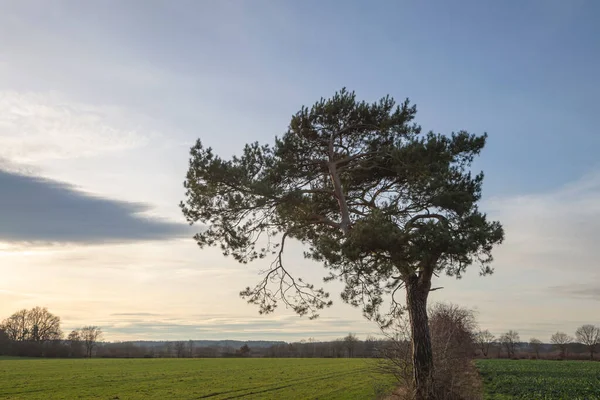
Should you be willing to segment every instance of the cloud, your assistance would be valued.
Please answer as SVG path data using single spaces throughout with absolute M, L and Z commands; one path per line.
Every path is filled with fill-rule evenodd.
M 485 208 L 491 210 L 490 214 L 502 222 L 506 231 L 506 243 L 497 250 L 497 264 L 508 265 L 506 264 L 518 265 L 522 268 L 540 270 L 550 275 L 559 271 L 563 273 L 562 277 L 568 277 L 565 271 L 575 271 L 596 273 L 598 262 L 595 249 L 600 239 L 600 173 L 591 173 L 579 180 L 554 191 L 544 193 L 503 198 L 496 198 L 489 201 Z
M 119 317 L 123 316 L 130 317 L 159 317 L 163 315 L 161 314 L 145 312 L 124 312 L 122 313 L 112 313 L 111 316 Z
M 0 242 L 19 243 L 27 242 L 40 243 L 111 243 L 132 241 L 159 240 L 191 236 L 191 229 L 184 223 L 176 223 L 143 215 L 151 209 L 148 205 L 104 198 L 85 193 L 70 185 L 53 180 L 0 170 L 0 185 L 2 192 L 0 199 Z
M 600 173 L 592 173 L 549 191 L 511 196 L 496 197 L 484 201 L 481 208 L 487 212 L 490 218 L 502 222 L 506 232 L 506 241 L 493 251 L 495 273 L 490 277 L 480 278 L 475 267 L 460 281 L 443 276 L 434 285 L 446 287 L 432 294 L 431 300 L 451 301 L 469 307 L 477 307 L 479 321 L 482 327 L 500 333 L 510 329 L 517 329 L 524 335 L 548 337 L 557 330 L 572 332 L 582 323 L 595 323 L 600 292 L 594 284 L 600 280 L 596 247 L 600 239 Z
M 54 93 L 22 93 L 7 91 L 0 91 L 0 157 L 19 163 L 33 163 L 49 160 L 88 157 L 135 148 L 147 144 L 150 137 L 157 133 L 140 134 L 141 128 L 136 121 L 140 121 L 141 116 L 133 116 L 116 107 L 86 105 L 71 102 Z
M 101 323 L 103 330 L 112 338 L 119 338 L 119 340 L 136 339 L 178 340 L 187 339 L 262 339 L 295 340 L 310 337 L 317 337 L 328 339 L 344 336 L 353 331 L 363 338 L 375 331 L 374 327 L 366 322 L 337 318 L 318 319 L 314 321 L 310 321 L 294 316 L 255 317 L 241 316 L 216 317 L 212 315 L 205 315 L 204 318 L 195 319 L 188 316 L 184 318 L 144 318 L 146 313 L 119 313 L 110 315 L 114 317 Z M 113 319 L 120 316 L 130 317 L 123 319 Z
M 583 283 L 574 283 L 569 285 L 559 285 L 553 286 L 548 288 L 550 292 L 555 294 L 558 293 L 569 297 L 583 299 L 587 299 L 596 301 L 600 301 L 600 288 L 597 284 Z

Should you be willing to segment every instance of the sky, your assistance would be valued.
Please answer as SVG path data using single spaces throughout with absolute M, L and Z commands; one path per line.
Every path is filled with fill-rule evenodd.
M 379 329 L 339 298 L 339 285 L 327 284 L 336 303 L 314 322 L 283 309 L 264 317 L 237 295 L 240 290 L 258 281 L 261 261 L 242 266 L 214 249 L 198 249 L 180 210 L 189 149 L 198 137 L 222 157 L 230 157 L 251 141 L 269 142 L 286 130 L 291 114 L 346 86 L 360 98 L 372 102 L 388 94 L 399 100 L 409 98 L 418 107 L 417 122 L 427 131 L 489 133 L 488 145 L 474 166 L 486 173 L 481 208 L 504 225 L 507 240 L 494 251 L 494 276 L 480 278 L 476 266 L 461 280 L 439 277 L 429 301 L 452 302 L 476 310 L 480 326 L 498 335 L 510 329 L 519 331 L 522 341 L 534 336 L 546 341 L 557 330 L 572 334 L 582 323 L 600 324 L 600 266 L 594 249 L 600 241 L 600 140 L 596 121 L 600 111 L 600 3 L 594 0 L 404 1 L 154 1 L 0 0 L 0 229 L 0 320 L 20 309 L 43 305 L 61 318 L 64 331 L 89 324 L 102 326 L 107 340 L 260 339 L 270 340 L 333 339 L 354 332 L 362 339 Z M 316 284 L 326 274 L 320 265 L 304 260 L 299 245 L 286 255 L 291 270 Z

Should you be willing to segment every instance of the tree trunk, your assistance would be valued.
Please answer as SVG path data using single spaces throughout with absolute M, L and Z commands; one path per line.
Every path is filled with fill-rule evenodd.
M 415 390 L 415 400 L 430 400 L 435 399 L 433 383 L 433 374 L 434 370 L 432 346 L 427 311 L 427 300 L 431 285 L 431 280 L 422 280 L 416 275 L 406 280 L 407 304 L 410 320 L 411 338 L 413 365 L 413 375 Z

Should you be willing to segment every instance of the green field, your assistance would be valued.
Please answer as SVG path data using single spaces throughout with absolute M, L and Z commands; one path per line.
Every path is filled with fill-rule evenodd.
M 90 359 L 0 359 L 0 399 L 98 399 L 111 400 L 146 399 L 296 399 L 372 399 L 383 392 L 390 392 L 394 386 L 394 378 L 375 374 L 373 360 L 365 359 Z
M 485 392 L 485 399 L 493 400 L 497 399 L 566 400 L 584 400 L 600 399 L 600 362 L 563 361 L 525 360 L 478 360 L 477 365 L 483 377 Z

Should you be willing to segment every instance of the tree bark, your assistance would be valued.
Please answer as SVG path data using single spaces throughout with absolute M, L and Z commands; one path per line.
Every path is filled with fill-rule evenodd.
M 430 400 L 435 399 L 433 380 L 433 374 L 434 370 L 432 346 L 427 311 L 427 300 L 431 285 L 431 281 L 413 274 L 405 283 L 407 294 L 407 305 L 410 319 L 413 368 L 413 374 L 415 394 L 414 398 L 417 400 Z

